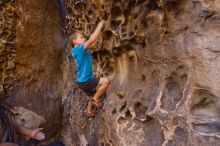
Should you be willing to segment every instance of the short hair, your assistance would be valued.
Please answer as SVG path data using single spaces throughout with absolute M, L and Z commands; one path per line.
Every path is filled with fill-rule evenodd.
M 76 31 L 71 32 L 69 35 L 69 41 L 71 44 L 72 46 L 73 44 L 72 40 L 75 40 L 77 37 L 79 33 L 79 32 L 75 30 Z

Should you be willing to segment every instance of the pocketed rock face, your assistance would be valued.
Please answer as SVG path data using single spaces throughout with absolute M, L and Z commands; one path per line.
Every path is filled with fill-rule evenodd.
M 220 34 L 220 0 L 128 0 L 130 1 L 122 0 L 107 1 L 101 0 L 92 1 L 80 0 L 66 0 L 66 10 L 67 28 L 69 32 L 74 29 L 78 29 L 90 34 L 94 29 L 98 22 L 103 18 L 107 18 L 107 25 L 94 48 L 90 50 L 92 54 L 95 74 L 99 76 L 109 76 L 111 79 L 111 83 L 108 89 L 104 107 L 98 114 L 94 121 L 83 119 L 82 113 L 85 109 L 85 105 L 88 99 L 81 91 L 75 90 L 70 95 L 71 104 L 70 111 L 70 119 L 69 132 L 64 130 L 69 137 L 68 142 L 77 145 L 88 142 L 90 135 L 96 133 L 98 143 L 102 146 L 175 146 L 180 146 L 191 145 L 189 146 L 209 145 L 216 146 L 220 144 L 220 77 Z M 71 139 L 71 132 L 78 135 Z
M 15 31 L 17 18 L 15 14 L 15 4 L 14 0 L 10 0 L 6 1 L 0 1 L 0 48 L 0 96 L 2 97 L 8 94 L 9 90 L 11 90 L 12 89 L 14 69 L 15 67 L 14 60 L 15 62 L 15 38 L 16 36 Z
M 62 108 L 62 81 L 61 83 L 62 75 L 62 65 L 64 58 L 65 46 L 66 42 L 64 38 L 64 32 L 62 31 L 61 18 L 59 13 L 59 9 L 56 4 L 58 1 L 45 0 L 41 1 L 33 0 L 21 0 L 17 1 L 13 0 L 0 0 L 0 8 L 1 6 L 0 15 L 0 52 L 0 93 L 1 97 L 7 95 L 11 95 L 8 99 L 10 104 L 24 107 L 45 118 L 47 122 L 44 126 L 45 132 L 48 139 L 57 135 L 61 128 Z M 46 122 L 40 122 L 36 121 L 31 125 L 38 125 Z M 32 121 L 24 121 L 28 123 Z

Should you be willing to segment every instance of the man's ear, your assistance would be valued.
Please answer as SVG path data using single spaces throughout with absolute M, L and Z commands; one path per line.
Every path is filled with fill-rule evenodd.
M 73 39 L 72 42 L 72 44 L 75 44 L 76 42 L 77 41 Z

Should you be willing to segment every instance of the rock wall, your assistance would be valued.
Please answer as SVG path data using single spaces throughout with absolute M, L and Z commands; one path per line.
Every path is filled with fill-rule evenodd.
M 62 21 L 60 16 L 59 9 L 56 4 L 56 1 L 47 0 L 41 1 L 35 1 L 37 0 L 29 1 L 25 0 L 21 0 L 17 2 L 17 7 L 16 11 L 19 18 L 17 23 L 16 30 L 16 48 L 17 52 L 16 57 L 16 67 L 15 71 L 16 75 L 16 79 L 12 96 L 12 102 L 18 105 L 22 105 L 27 108 L 32 110 L 38 114 L 44 116 L 47 122 L 45 126 L 46 132 L 48 137 L 55 136 L 61 128 L 62 116 L 62 79 L 62 66 L 65 59 L 64 55 L 66 43 L 62 26 Z
M 91 139 L 97 142 L 102 146 L 183 146 L 187 145 L 190 146 L 219 145 L 220 141 L 219 137 L 220 127 L 220 63 L 219 65 L 220 57 L 220 0 L 214 0 L 115 0 L 111 1 L 99 0 L 94 1 L 78 0 L 65 0 L 66 12 L 66 20 L 68 32 L 77 29 L 89 34 L 94 30 L 98 22 L 103 18 L 107 19 L 107 25 L 100 37 L 96 46 L 90 50 L 93 58 L 94 71 L 97 76 L 109 76 L 111 79 L 111 83 L 108 89 L 103 110 L 98 112 L 98 116 L 93 120 L 86 119 L 83 115 L 88 99 L 85 94 L 76 89 L 72 89 L 73 83 L 66 83 L 66 90 L 70 93 L 66 96 L 65 101 L 72 101 L 68 107 L 70 111 L 69 116 L 69 125 L 66 124 L 63 132 L 64 140 L 68 145 L 86 145 Z
M 64 0 L 58 0 L 54 1 L 48 0 L 39 1 L 35 0 L 0 0 L 0 90 L 0 97 L 9 96 L 8 101 L 12 104 L 19 106 L 25 116 L 29 113 L 39 121 L 31 126 L 46 122 L 45 129 L 48 138 L 56 138 L 63 125 L 62 137 L 67 146 L 74 145 L 74 146 L 91 144 L 105 146 L 186 146 L 219 145 L 220 119 L 220 90 L 219 86 L 220 80 L 220 68 L 219 64 L 220 44 L 219 36 L 220 28 L 220 0 L 115 0 L 111 1 L 99 0 L 94 1 L 78 0 L 65 0 L 66 22 L 68 32 L 74 29 L 81 30 L 88 34 L 92 32 L 101 19 L 107 19 L 107 25 L 100 37 L 95 47 L 90 50 L 93 58 L 95 76 L 108 76 L 112 80 L 107 92 L 107 97 L 104 101 L 104 106 L 95 119 L 88 119 L 83 115 L 89 98 L 77 88 L 74 82 L 76 71 L 73 59 L 66 55 L 66 40 L 62 7 Z M 18 120 L 29 126 L 28 116 Z M 62 110 L 62 102 L 64 106 Z
M 15 64 L 14 65 L 15 57 L 15 36 L 16 38 L 15 30 L 17 18 L 15 14 L 15 4 L 13 0 L 9 0 L 7 1 L 0 1 L 0 48 L 0 67 L 1 65 L 0 72 L 1 76 L 0 77 L 0 96 L 3 97 L 7 95 L 9 90 L 11 90 L 12 89 L 13 79 Z
M 18 109 L 27 109 L 22 111 L 23 116 L 20 117 L 23 125 L 35 125 L 30 128 L 35 128 L 46 121 L 46 124 L 42 125 L 45 129 L 47 140 L 52 137 L 55 138 L 61 130 L 62 126 L 62 90 L 63 86 L 62 82 L 63 72 L 63 63 L 65 59 L 65 55 L 66 41 L 64 36 L 65 32 L 65 28 L 63 28 L 63 22 L 61 18 L 60 10 L 58 6 L 60 1 L 42 0 L 44 1 L 32 0 L 21 0 L 17 1 L 13 0 L 0 0 L 0 57 L 0 93 L 1 97 L 6 96 L 10 96 L 7 99 L 9 103 L 21 107 Z M 41 118 L 34 118 L 37 114 Z

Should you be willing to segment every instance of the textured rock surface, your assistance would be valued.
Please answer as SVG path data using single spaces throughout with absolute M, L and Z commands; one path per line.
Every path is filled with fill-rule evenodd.
M 73 87 L 71 83 L 66 83 L 68 96 L 66 95 L 65 101 L 71 100 L 69 123 L 63 131 L 65 141 L 71 145 L 80 145 L 80 143 L 86 143 L 94 134 L 98 137 L 97 141 L 102 146 L 175 146 L 180 146 L 191 145 L 195 146 L 204 145 L 219 145 L 220 141 L 219 136 L 220 128 L 220 67 L 219 63 L 220 59 L 220 0 L 122 0 L 107 1 L 101 0 L 91 1 L 81 0 L 66 0 L 66 8 L 67 28 L 69 32 L 74 29 L 78 29 L 90 33 L 93 31 L 97 23 L 103 18 L 108 18 L 107 25 L 95 48 L 90 50 L 93 56 L 94 70 L 97 76 L 104 76 L 108 75 L 111 79 L 111 83 L 107 92 L 107 96 L 104 107 L 95 120 L 86 120 L 82 115 L 86 103 L 89 99 L 81 92 L 76 89 L 70 90 Z
M 47 132 L 47 136 L 49 137 L 56 134 L 61 127 L 62 110 L 61 106 L 62 102 L 62 80 L 59 79 L 62 78 L 62 63 L 64 58 L 65 46 L 64 32 L 62 30 L 61 19 L 58 8 L 56 5 L 56 1 L 45 0 L 43 1 L 30 1 L 22 0 L 17 3 L 17 13 L 19 18 L 17 23 L 16 32 L 16 59 L 15 63 L 16 67 L 15 72 L 16 79 L 12 96 L 12 102 L 18 105 L 22 105 L 27 108 L 32 110 L 38 114 L 44 116 L 47 121 L 45 128 Z
M 87 119 L 83 115 L 88 99 L 83 92 L 78 89 L 73 82 L 76 72 L 73 59 L 67 58 L 65 62 L 65 40 L 60 15 L 61 9 L 57 9 L 56 2 L 61 6 L 62 0 L 53 1 L 49 0 L 38 1 L 34 0 L 0 0 L 0 89 L 0 96 L 11 95 L 10 102 L 16 105 L 24 107 L 45 118 L 47 122 L 45 126 L 48 137 L 55 137 L 61 128 L 62 111 L 61 106 L 61 97 L 65 108 L 63 112 L 63 140 L 68 145 L 76 146 L 91 143 L 107 146 L 183 146 L 187 145 L 198 146 L 208 145 L 217 146 L 220 142 L 220 87 L 220 67 L 219 63 L 220 45 L 220 0 L 115 0 L 111 1 L 103 0 L 65 0 L 67 30 L 79 29 L 89 34 L 93 31 L 98 22 L 103 18 L 107 18 L 107 25 L 94 48 L 90 50 L 93 57 L 94 71 L 97 76 L 109 76 L 112 80 L 108 89 L 104 107 L 99 113 L 95 120 Z
M 11 104 L 24 107 L 45 118 L 47 122 L 44 126 L 46 135 L 48 138 L 56 136 L 61 129 L 62 115 L 62 79 L 62 64 L 64 59 L 65 46 L 66 42 L 64 38 L 64 33 L 62 29 L 62 23 L 59 11 L 59 9 L 56 4 L 58 1 L 45 0 L 41 1 L 33 0 L 21 0 L 17 1 L 13 0 L 0 0 L 0 57 L 0 96 L 10 95 L 9 101 Z M 38 124 L 38 120 L 31 124 L 34 125 Z
M 15 14 L 15 5 L 14 0 L 3 1 L 1 0 L 0 3 L 0 50 L 0 96 L 2 97 L 8 94 L 8 91 L 12 89 L 14 71 L 15 65 L 14 66 L 15 56 L 15 47 L 14 49 L 15 43 L 15 38 L 16 36 L 15 31 L 17 18 Z

